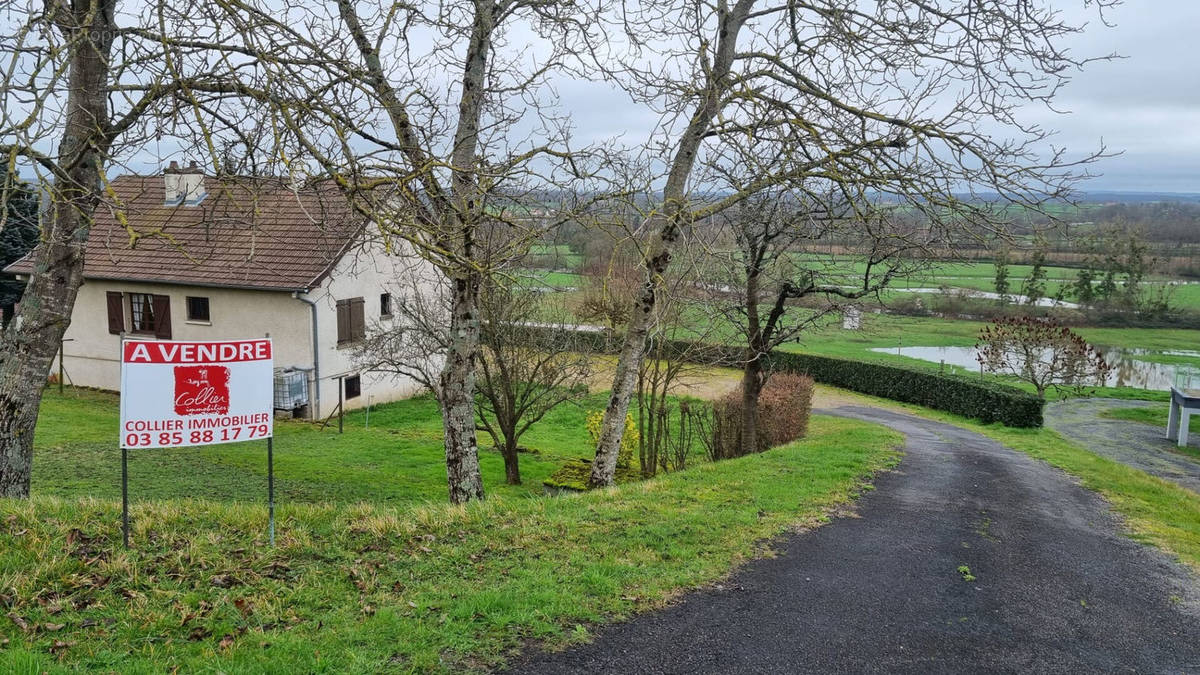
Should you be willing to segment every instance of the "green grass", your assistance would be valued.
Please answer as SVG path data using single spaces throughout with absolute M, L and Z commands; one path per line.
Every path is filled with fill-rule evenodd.
M 1101 417 L 1118 420 L 1129 421 L 1165 428 L 1168 420 L 1168 409 L 1164 407 L 1147 407 L 1145 408 L 1119 408 L 1107 410 L 1100 413 Z
M 0 500 L 0 603 L 10 618 L 0 620 L 0 672 L 95 670 L 128 673 L 191 672 L 242 673 L 464 671 L 498 666 L 530 642 L 560 645 L 587 638 L 590 625 L 661 606 L 682 591 L 720 579 L 742 561 L 765 552 L 764 541 L 797 526 L 820 524 L 830 510 L 854 498 L 872 474 L 896 462 L 899 435 L 875 425 L 817 416 L 805 440 L 755 456 L 700 466 L 645 482 L 560 498 L 533 498 L 496 490 L 488 500 L 466 506 L 366 503 L 281 504 L 277 547 L 265 547 L 265 509 L 262 505 L 186 499 L 144 501 L 133 506 L 134 551 L 119 549 L 118 504 L 111 500 L 36 496 L 30 501 Z M 358 461 L 367 445 L 329 449 L 332 464 Z M 178 470 L 175 479 L 193 481 Z
M 535 269 L 522 269 L 517 276 L 519 281 L 530 286 L 547 287 L 556 289 L 579 288 L 583 285 L 583 279 L 581 275 L 564 272 L 557 272 Z
M 977 432 L 1065 471 L 1079 479 L 1081 485 L 1102 495 L 1123 518 L 1128 533 L 1136 540 L 1155 546 L 1176 557 L 1195 571 L 1200 573 L 1200 495 L 1173 483 L 1088 451 L 1048 429 L 1016 429 L 997 425 L 983 425 L 958 416 L 862 395 L 839 392 L 840 396 L 860 399 L 876 406 L 902 410 L 927 418 L 948 423 Z
M 354 411 L 345 417 L 346 434 L 338 435 L 335 421 L 323 431 L 308 422 L 276 422 L 275 451 L 276 488 L 278 501 L 345 502 L 368 500 L 380 503 L 407 504 L 442 501 L 447 497 L 441 423 L 436 402 L 428 396 L 375 407 L 368 422 L 365 411 Z M 46 392 L 36 435 L 32 492 L 36 495 L 117 499 L 120 494 L 120 451 L 117 444 L 118 400 L 115 394 L 69 389 L 61 396 L 52 388 Z M 203 447 L 129 451 L 130 497 L 135 500 L 191 497 L 221 500 L 264 501 L 267 481 L 265 441 Z M 588 456 L 593 449 L 584 424 L 587 411 L 603 409 L 607 402 L 603 395 L 589 396 L 580 405 L 560 405 L 522 437 L 522 445 L 538 451 L 520 455 L 523 486 L 505 486 L 502 456 L 490 448 L 490 437 L 480 434 L 481 462 L 485 486 L 489 493 L 522 496 L 542 494 L 542 481 L 569 459 Z
M 573 269 L 578 269 L 582 262 L 582 255 L 572 253 L 569 246 L 561 244 L 557 245 L 537 244 L 530 247 L 530 255 L 542 257 L 539 262 L 551 262 L 558 267 Z

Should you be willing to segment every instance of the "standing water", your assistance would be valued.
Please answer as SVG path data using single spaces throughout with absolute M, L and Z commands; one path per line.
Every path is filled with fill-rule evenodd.
M 1164 364 L 1141 360 L 1136 357 L 1154 355 L 1175 356 L 1200 358 L 1200 351 L 1173 350 L 1169 351 L 1096 347 L 1112 368 L 1105 383 L 1109 387 L 1130 387 L 1164 391 L 1174 386 L 1178 371 L 1195 369 L 1195 365 Z M 873 348 L 872 352 L 893 354 L 937 363 L 941 362 L 977 371 L 980 367 L 977 357 L 977 350 L 973 347 L 915 347 Z

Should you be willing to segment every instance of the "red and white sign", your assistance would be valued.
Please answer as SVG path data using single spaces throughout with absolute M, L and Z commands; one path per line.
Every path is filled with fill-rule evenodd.
M 273 432 L 273 364 L 271 339 L 203 342 L 165 341 L 126 341 L 122 344 L 121 377 L 121 448 L 150 448 L 204 445 L 269 438 Z

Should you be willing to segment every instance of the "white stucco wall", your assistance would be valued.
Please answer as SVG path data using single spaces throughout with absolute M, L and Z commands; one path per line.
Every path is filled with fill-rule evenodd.
M 386 374 L 360 372 L 355 366 L 353 348 L 337 346 L 336 304 L 338 300 L 363 297 L 367 332 L 394 327 L 398 318 L 381 317 L 380 294 L 391 293 L 394 307 L 397 299 L 418 289 L 424 292 L 432 292 L 432 267 L 415 257 L 386 254 L 378 242 L 363 242 L 341 259 L 320 287 L 303 297 L 316 303 L 318 308 L 320 379 L 320 408 L 324 417 L 336 409 L 338 398 L 338 375 L 357 374 L 361 377 L 361 396 L 344 400 L 345 409 L 354 409 L 409 397 L 420 392 L 421 386 L 412 379 Z
M 117 391 L 120 385 L 119 353 L 121 336 L 108 333 L 106 295 L 107 291 L 170 295 L 173 340 L 203 340 L 236 339 L 269 335 L 273 338 L 275 367 L 313 367 L 311 306 L 288 292 L 98 280 L 86 280 L 80 290 L 64 346 L 66 377 L 71 384 Z M 380 316 L 380 293 L 391 293 L 395 299 L 427 284 L 412 282 L 415 277 L 431 278 L 429 265 L 406 258 L 382 254 L 382 247 L 372 244 L 361 244 L 344 256 L 316 290 L 300 296 L 315 303 L 317 309 L 320 406 L 310 400 L 316 417 L 323 418 L 335 410 L 338 399 L 338 375 L 361 375 L 361 396 L 345 400 L 346 410 L 405 398 L 419 392 L 420 386 L 411 379 L 357 372 L 350 348 L 337 346 L 336 300 L 363 297 L 367 332 L 395 321 Z M 187 296 L 209 297 L 210 323 L 187 322 L 186 303 Z
M 117 391 L 121 382 L 119 358 L 121 336 L 108 333 L 106 292 L 145 293 L 170 296 L 172 338 L 176 340 L 211 340 L 262 337 L 268 334 L 273 338 L 276 366 L 307 365 L 311 362 L 308 307 L 286 293 L 209 287 L 100 280 L 86 280 L 80 289 L 70 325 L 64 337 L 65 367 L 69 383 Z M 187 322 L 186 299 L 189 295 L 209 298 L 210 323 Z M 138 339 L 152 339 L 152 336 L 138 335 Z

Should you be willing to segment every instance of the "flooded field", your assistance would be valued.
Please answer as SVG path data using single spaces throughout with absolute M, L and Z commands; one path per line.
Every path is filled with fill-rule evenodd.
M 1159 351 L 1097 347 L 1112 368 L 1105 385 L 1113 387 L 1133 387 L 1154 390 L 1166 390 L 1175 384 L 1178 374 L 1197 371 L 1197 365 L 1188 365 L 1161 363 L 1145 360 L 1145 357 L 1158 355 L 1167 356 L 1200 358 L 1200 351 L 1177 350 Z M 892 348 L 872 348 L 872 352 L 892 354 L 976 370 L 980 368 L 975 347 L 931 347 L 913 346 Z

